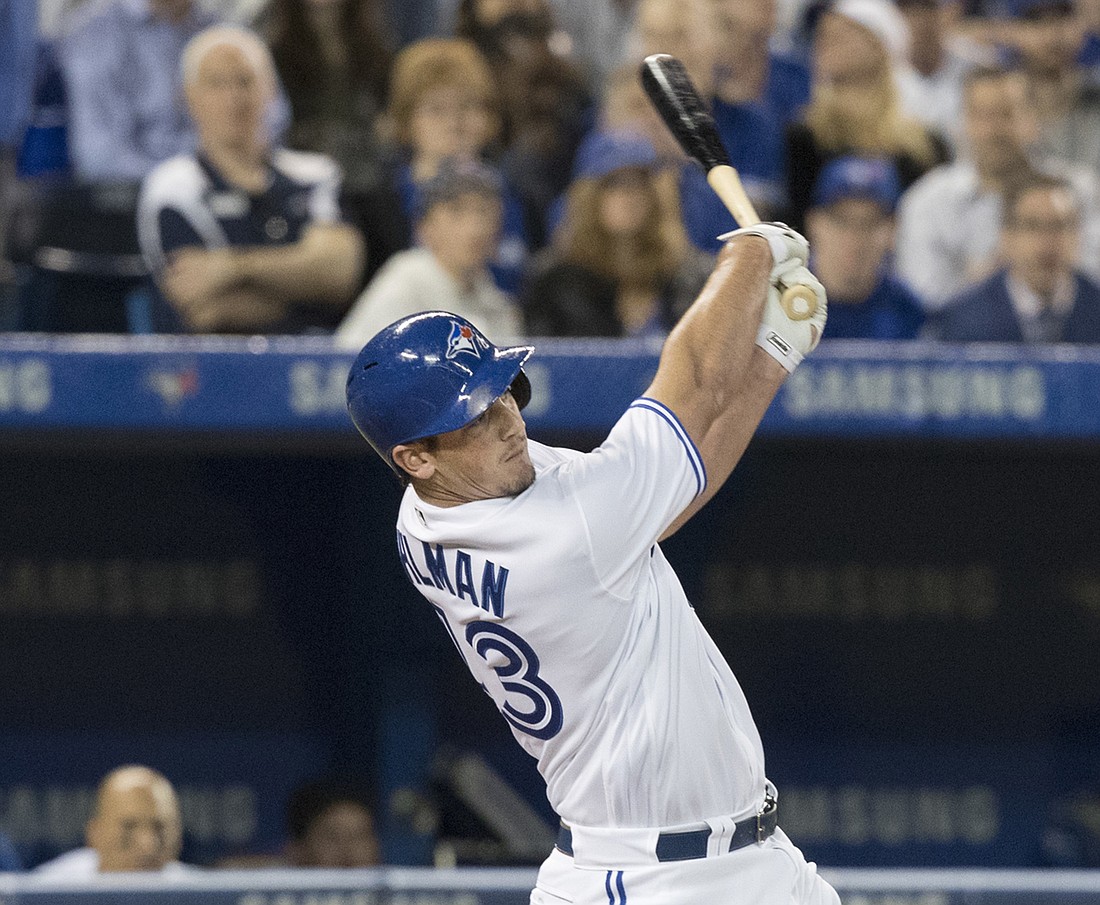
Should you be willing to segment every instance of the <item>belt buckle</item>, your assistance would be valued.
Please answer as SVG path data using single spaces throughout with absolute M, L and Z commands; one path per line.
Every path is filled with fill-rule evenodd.
M 777 805 L 778 794 L 775 786 L 768 782 L 766 786 L 765 796 L 763 805 L 756 815 L 756 842 L 761 845 L 769 836 L 768 829 L 763 822 L 763 817 L 767 814 L 774 810 Z

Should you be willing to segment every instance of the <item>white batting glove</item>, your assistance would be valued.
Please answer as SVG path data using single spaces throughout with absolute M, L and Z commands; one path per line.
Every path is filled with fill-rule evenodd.
M 773 282 L 784 269 L 794 264 L 805 265 L 808 260 L 808 242 L 801 234 L 782 223 L 761 223 L 754 226 L 744 227 L 718 236 L 719 241 L 727 241 L 735 237 L 745 235 L 755 235 L 764 238 L 770 246 L 774 262 L 771 277 Z
M 791 264 L 772 281 L 756 340 L 756 344 L 779 362 L 789 372 L 793 372 L 798 365 L 819 343 L 827 320 L 827 302 L 825 289 L 820 282 L 803 264 Z M 817 299 L 815 310 L 809 318 L 799 321 L 793 321 L 787 316 L 780 303 L 782 292 L 792 286 L 806 286 L 812 289 Z

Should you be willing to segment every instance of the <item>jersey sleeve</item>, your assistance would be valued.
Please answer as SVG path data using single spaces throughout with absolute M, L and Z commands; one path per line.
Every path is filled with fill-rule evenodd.
M 658 401 L 644 396 L 634 401 L 617 423 L 606 440 L 599 448 L 570 462 L 563 470 L 586 531 L 595 568 L 607 590 L 623 598 L 631 597 L 638 566 L 667 527 L 706 487 L 706 473 L 700 453 L 674 413 Z

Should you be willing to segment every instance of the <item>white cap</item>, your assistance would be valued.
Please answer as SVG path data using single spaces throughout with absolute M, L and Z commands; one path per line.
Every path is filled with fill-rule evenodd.
M 873 34 L 882 44 L 893 63 L 900 64 L 907 60 L 909 49 L 909 27 L 903 15 L 890 0 L 837 0 L 828 7 L 828 11 L 848 19 L 862 26 Z

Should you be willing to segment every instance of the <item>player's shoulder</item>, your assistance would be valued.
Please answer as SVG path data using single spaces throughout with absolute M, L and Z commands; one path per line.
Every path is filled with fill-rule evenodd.
M 200 199 L 209 184 L 209 179 L 195 156 L 186 154 L 173 157 L 160 163 L 149 172 L 143 181 L 141 191 L 143 206 L 161 206 L 165 204 Z
M 279 148 L 272 154 L 271 165 L 279 173 L 293 182 L 305 185 L 312 185 L 340 180 L 340 168 L 334 159 L 324 154 Z

